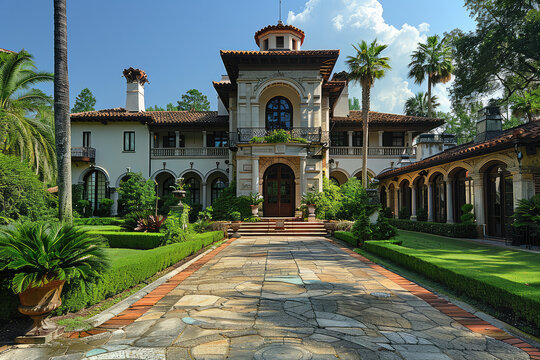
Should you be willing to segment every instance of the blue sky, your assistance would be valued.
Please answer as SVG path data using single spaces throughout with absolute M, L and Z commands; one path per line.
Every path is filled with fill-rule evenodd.
M 122 70 L 130 66 L 141 68 L 147 72 L 150 82 L 145 89 L 146 106 L 175 102 L 186 91 L 195 87 L 207 95 L 215 110 L 217 97 L 211 83 L 225 73 L 219 54 L 219 49 L 256 50 L 253 34 L 260 28 L 278 21 L 278 0 L 206 0 L 196 1 L 174 0 L 94 0 L 90 1 L 68 0 L 68 30 L 70 91 L 72 101 L 83 88 L 88 87 L 97 97 L 97 109 L 125 106 L 125 81 L 122 76 Z M 341 53 L 335 71 L 343 70 L 346 56 L 352 54 L 351 44 L 363 39 L 370 40 L 375 37 L 388 44 L 387 55 L 391 57 L 393 70 L 373 88 L 372 110 L 401 113 L 405 99 L 426 85 L 419 87 L 406 78 L 406 66 L 410 52 L 428 35 L 442 33 L 458 27 L 464 30 L 472 30 L 475 25 L 459 0 L 283 0 L 283 17 L 285 21 L 301 28 L 307 33 L 303 49 L 340 49 Z M 25 49 L 34 55 L 38 69 L 46 71 L 53 71 L 53 12 L 51 0 L 25 0 L 13 1 L 1 0 L 0 13 L 7 14 L 0 23 L 0 48 L 15 50 Z M 434 90 L 441 97 L 442 110 L 449 110 L 445 87 L 440 86 Z M 356 85 L 349 92 L 360 98 L 360 89 Z M 44 89 L 52 94 L 52 85 Z

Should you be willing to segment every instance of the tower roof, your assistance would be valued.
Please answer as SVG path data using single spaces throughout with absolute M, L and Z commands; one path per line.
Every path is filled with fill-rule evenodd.
M 305 32 L 300 29 L 294 26 L 290 25 L 285 25 L 281 22 L 276 25 L 269 25 L 259 30 L 255 34 L 255 40 L 257 45 L 260 46 L 259 42 L 260 38 L 269 33 L 293 33 L 300 38 L 301 45 L 305 38 Z

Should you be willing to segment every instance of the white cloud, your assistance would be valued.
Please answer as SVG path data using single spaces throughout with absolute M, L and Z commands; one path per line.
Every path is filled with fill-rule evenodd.
M 381 43 L 389 45 L 383 54 L 390 57 L 392 70 L 388 72 L 385 78 L 376 81 L 372 94 L 371 108 L 376 111 L 399 113 L 403 113 L 404 101 L 416 91 L 422 90 L 426 91 L 427 84 L 423 84 L 419 87 L 412 82 L 407 76 L 408 70 L 407 66 L 410 61 L 410 53 L 415 50 L 419 42 L 424 42 L 431 25 L 425 22 L 415 26 L 406 23 L 398 27 L 385 21 L 383 5 L 377 0 L 310 0 L 305 3 L 304 9 L 297 14 L 291 11 L 288 16 L 288 23 L 299 27 L 306 32 L 306 40 L 303 49 L 341 49 L 341 55 L 335 70 L 339 71 L 346 68 L 344 61 L 347 55 L 353 55 L 352 44 L 365 40 L 369 42 L 376 38 Z M 449 110 L 449 102 L 446 90 L 447 86 L 437 85 L 436 89 L 441 105 L 440 109 L 445 111 Z M 361 91 L 359 85 L 352 85 L 349 90 L 350 96 L 361 98 Z

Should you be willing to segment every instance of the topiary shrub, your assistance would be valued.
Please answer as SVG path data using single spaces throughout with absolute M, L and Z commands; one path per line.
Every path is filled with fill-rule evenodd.
M 131 213 L 137 211 L 146 211 L 155 209 L 156 201 L 155 185 L 152 179 L 145 180 L 140 172 L 136 173 L 127 173 L 127 180 L 120 182 L 120 186 L 118 190 L 119 196 L 119 207 L 122 209 L 123 213 Z
M 365 241 L 369 239 L 372 234 L 372 231 L 369 216 L 363 210 L 358 218 L 354 223 L 351 231 L 354 236 L 358 239 L 358 245 L 361 246 Z
M 417 221 L 427 221 L 428 217 L 428 213 L 427 209 L 422 208 L 418 208 L 417 211 Z
M 405 207 L 403 207 L 399 210 L 398 217 L 400 219 L 410 219 L 411 213 L 409 209 Z
M 475 216 L 473 212 L 473 205 L 471 204 L 464 204 L 461 208 L 462 215 L 460 217 L 461 222 L 465 224 L 473 224 L 475 220 Z
M 113 199 L 104 198 L 100 200 L 99 205 L 97 212 L 97 215 L 101 217 L 110 217 L 111 215 L 111 210 L 114 203 Z
M 91 217 L 92 215 L 92 209 L 89 201 L 84 199 L 79 199 L 74 205 L 75 211 L 84 217 Z
M 229 186 L 223 190 L 221 196 L 212 203 L 212 215 L 214 220 L 229 220 L 233 211 L 237 211 L 241 213 L 241 218 L 251 217 L 251 210 L 250 205 L 251 201 L 248 196 L 244 196 L 236 197 L 236 187 L 235 182 L 231 182 Z
M 397 229 L 395 226 L 391 225 L 389 219 L 385 217 L 380 213 L 377 220 L 376 224 L 372 225 L 372 232 L 371 239 L 376 240 L 389 240 L 397 235 Z

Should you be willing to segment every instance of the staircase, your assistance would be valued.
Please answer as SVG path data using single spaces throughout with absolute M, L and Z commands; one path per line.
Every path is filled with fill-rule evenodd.
M 325 236 L 327 233 L 322 222 L 312 222 L 296 221 L 292 218 L 288 219 L 263 219 L 262 221 L 254 223 L 247 222 L 243 222 L 238 232 L 240 235 L 248 237 L 253 236 Z M 284 227 L 279 229 L 278 225 L 279 222 L 283 222 Z

